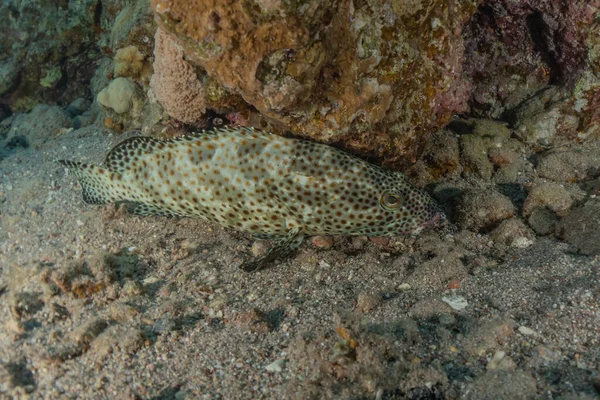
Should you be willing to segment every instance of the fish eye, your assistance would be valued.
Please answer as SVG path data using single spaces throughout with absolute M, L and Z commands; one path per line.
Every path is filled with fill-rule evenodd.
M 390 192 L 384 192 L 380 198 L 380 204 L 384 209 L 389 210 L 397 209 L 398 208 L 402 205 L 403 201 L 401 196 L 397 194 Z

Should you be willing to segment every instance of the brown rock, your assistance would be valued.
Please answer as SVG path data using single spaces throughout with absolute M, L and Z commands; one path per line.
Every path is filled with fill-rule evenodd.
M 357 302 L 357 308 L 360 312 L 367 313 L 373 310 L 378 307 L 381 301 L 380 297 L 376 295 L 362 292 L 358 295 Z
M 315 236 L 311 238 L 311 242 L 317 247 L 325 249 L 328 249 L 332 247 L 334 243 L 334 241 L 333 237 L 329 236 Z
M 584 254 L 595 255 L 600 253 L 600 202 L 589 202 L 589 203 L 575 209 L 567 216 L 561 220 L 557 230 L 562 238 L 577 248 Z
M 255 308 L 254 308 L 247 311 L 239 313 L 236 317 L 235 320 L 236 325 L 245 330 L 252 332 L 264 334 L 270 332 L 272 328 L 269 322 L 266 314 Z
M 457 218 L 460 225 L 466 229 L 477 230 L 485 230 L 493 227 L 506 219 L 512 218 L 515 214 L 515 208 L 509 198 L 499 193 L 492 190 L 469 190 L 462 195 L 457 208 L 458 213 Z
M 410 160 L 414 156 L 422 134 L 435 131 L 445 124 L 453 113 L 466 107 L 466 82 L 460 81 L 463 51 L 461 33 L 462 24 L 475 12 L 476 3 L 435 0 L 426 4 L 398 2 L 387 3 L 265 2 L 252 7 L 245 2 L 234 2 L 223 0 L 153 0 L 152 5 L 157 21 L 162 28 L 176 36 L 190 61 L 200 66 L 221 85 L 232 89 L 262 113 L 281 122 L 294 132 L 326 142 L 343 140 L 347 147 Z
M 523 206 L 523 214 L 526 216 L 530 216 L 537 208 L 548 208 L 560 217 L 565 216 L 570 210 L 573 205 L 573 200 L 567 190 L 560 184 L 549 182 L 544 182 L 534 186 L 530 191 Z

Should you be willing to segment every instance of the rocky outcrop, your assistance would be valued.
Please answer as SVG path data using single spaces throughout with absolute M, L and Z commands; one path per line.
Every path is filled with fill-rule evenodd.
M 390 158 L 397 157 L 409 161 L 415 154 L 422 134 L 434 131 L 447 123 L 452 114 L 465 108 L 469 84 L 461 80 L 463 49 L 461 31 L 463 25 L 477 9 L 474 2 L 417 0 L 406 2 L 353 1 L 303 2 L 204 0 L 154 0 L 153 7 L 159 25 L 174 36 L 185 49 L 187 58 L 203 68 L 223 86 L 239 94 L 262 113 L 280 122 L 293 132 L 326 142 L 341 142 L 348 148 Z

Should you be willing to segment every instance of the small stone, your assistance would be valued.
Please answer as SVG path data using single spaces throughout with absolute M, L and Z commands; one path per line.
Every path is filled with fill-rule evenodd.
M 535 335 L 536 333 L 534 330 L 528 327 L 524 326 L 520 326 L 518 329 L 519 332 L 523 334 L 528 336 Z
M 381 299 L 376 295 L 365 293 L 359 293 L 357 301 L 357 308 L 360 312 L 365 313 L 369 312 L 376 308 L 381 302 Z
M 69 336 L 73 341 L 84 346 L 89 344 L 99 335 L 105 330 L 108 324 L 105 320 L 98 318 L 94 318 L 81 325 L 71 332 Z
M 369 239 L 371 242 L 377 246 L 382 247 L 388 246 L 390 242 L 390 238 L 388 237 L 369 237 Z
M 350 240 L 351 244 L 350 245 L 353 251 L 354 250 L 359 250 L 363 249 L 365 245 L 368 241 L 368 238 L 365 236 L 353 236 Z
M 83 98 L 77 98 L 77 99 L 70 103 L 65 109 L 66 112 L 73 118 L 82 114 L 87 110 L 89 109 L 90 105 L 91 105 L 89 101 Z
M 333 246 L 334 242 L 333 237 L 329 236 L 315 236 L 311 238 L 311 241 L 316 247 L 324 249 L 329 249 Z
M 452 309 L 457 310 L 459 311 L 464 309 L 468 306 L 468 302 L 464 297 L 456 295 L 452 295 L 454 296 L 448 296 L 442 297 L 442 301 L 443 301 L 449 305 Z
M 264 367 L 266 370 L 270 372 L 282 372 L 285 361 L 285 359 L 279 359 Z
M 138 282 L 133 280 L 127 280 L 124 284 L 122 290 L 123 294 L 127 296 L 137 296 L 141 295 L 144 291 L 144 289 L 142 285 Z
M 270 332 L 272 329 L 272 327 L 268 320 L 268 318 L 266 314 L 255 308 L 239 313 L 236 317 L 235 320 L 236 325 L 245 330 L 252 332 L 264 334 Z
M 529 247 L 535 242 L 533 240 L 526 237 L 519 236 L 521 237 L 517 237 L 512 241 L 511 246 L 517 248 L 521 248 L 521 249 Z
M 110 307 L 110 314 L 112 319 L 118 322 L 128 322 L 132 320 L 139 312 L 133 307 L 123 303 L 113 303 Z
M 411 285 L 407 283 L 403 283 L 398 286 L 398 290 L 402 291 L 406 291 L 411 289 Z
M 447 287 L 450 289 L 459 289 L 461 285 L 460 286 L 460 281 L 459 283 L 458 279 L 453 279 L 448 285 Z
M 457 218 L 458 222 L 463 228 L 477 231 L 489 229 L 497 225 L 503 221 L 512 218 L 515 214 L 515 208 L 510 199 L 503 195 L 492 190 L 467 190 L 461 197 L 457 209 Z
M 550 152 L 542 157 L 537 166 L 537 171 L 540 177 L 550 179 L 555 181 L 568 182 L 583 181 L 591 179 L 598 175 L 600 168 L 600 149 L 595 148 L 590 150 L 570 150 Z
M 165 333 L 173 331 L 177 329 L 177 325 L 175 321 L 171 318 L 167 316 L 162 316 L 153 323 L 152 330 L 156 333 Z
M 483 322 L 477 325 L 474 330 L 465 336 L 464 347 L 469 355 L 481 357 L 488 353 L 497 351 L 505 347 L 506 339 L 513 334 L 513 323 L 511 320 L 499 319 L 494 319 L 494 320 Z
M 559 219 L 558 218 L 555 213 L 551 211 L 546 208 L 537 208 L 531 212 L 527 220 L 530 227 L 539 235 L 543 235 L 543 236 L 552 234 L 555 230 Z
M 506 354 L 504 351 L 498 350 L 494 355 L 487 365 L 487 370 L 493 370 L 498 369 L 498 367 L 500 363 L 504 358 Z
M 523 216 L 529 216 L 535 210 L 539 208 L 546 208 L 551 210 L 557 215 L 561 217 L 566 215 L 573 206 L 573 199 L 565 187 L 557 183 L 549 182 L 544 182 L 536 185 L 530 190 L 523 206 Z
M 573 209 L 571 213 L 560 221 L 557 230 L 561 238 L 565 239 L 569 243 L 577 248 L 582 254 L 595 255 L 600 254 L 600 201 L 593 202 L 591 201 L 581 207 Z
M 533 232 L 519 219 L 514 218 L 502 222 L 499 226 L 490 233 L 490 237 L 494 242 L 503 244 L 509 246 L 517 247 L 522 246 L 527 247 L 534 243 L 531 239 L 534 237 Z
M 517 369 L 517 364 L 510 357 L 506 356 L 500 362 L 497 369 L 502 370 L 509 371 L 513 371 Z
M 266 254 L 269 249 L 270 249 L 271 245 L 268 240 L 256 240 L 253 244 L 251 250 L 252 253 L 254 257 L 260 257 Z
M 422 263 L 407 277 L 406 282 L 416 289 L 435 288 L 442 289 L 446 288 L 448 283 L 454 279 L 462 279 L 468 275 L 468 271 L 464 264 L 462 251 L 459 248 L 447 254 L 442 254 L 432 258 Z

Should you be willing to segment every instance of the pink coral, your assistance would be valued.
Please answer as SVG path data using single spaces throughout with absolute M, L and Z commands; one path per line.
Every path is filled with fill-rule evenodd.
M 149 84 L 158 100 L 170 116 L 182 122 L 193 124 L 199 121 L 206 110 L 203 86 L 191 65 L 184 60 L 184 54 L 182 49 L 169 35 L 159 28 L 155 36 L 155 49 L 154 73 Z

